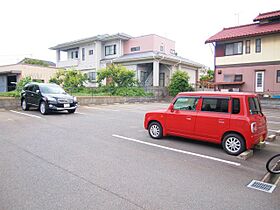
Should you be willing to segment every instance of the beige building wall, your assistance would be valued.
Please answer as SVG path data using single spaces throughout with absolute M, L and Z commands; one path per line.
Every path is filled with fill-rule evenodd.
M 57 68 L 47 67 L 35 66 L 33 65 L 19 64 L 19 68 L 22 72 L 21 71 L 21 76 L 24 77 L 30 76 L 33 79 L 44 80 L 45 83 L 49 82 L 49 79 L 54 76 L 54 75 L 58 70 Z
M 234 55 L 230 56 L 216 57 L 216 64 L 217 66 L 224 65 L 236 64 L 240 64 L 263 62 L 280 61 L 280 34 L 276 34 L 274 35 L 264 36 L 246 39 L 239 40 L 235 40 L 234 42 L 243 41 L 243 54 L 241 55 Z M 256 53 L 255 50 L 255 41 L 257 38 L 261 38 L 261 53 Z M 245 41 L 247 40 L 251 40 L 250 53 L 248 54 L 245 53 Z

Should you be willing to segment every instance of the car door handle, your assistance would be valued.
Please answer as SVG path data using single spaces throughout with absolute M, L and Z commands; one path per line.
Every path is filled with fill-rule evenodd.
M 186 117 L 186 120 L 190 121 L 191 119 L 191 117 Z
M 223 119 L 219 119 L 218 122 L 218 123 L 223 124 L 224 124 L 224 120 Z

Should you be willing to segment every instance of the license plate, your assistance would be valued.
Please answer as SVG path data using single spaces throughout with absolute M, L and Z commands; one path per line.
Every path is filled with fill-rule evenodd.
M 64 104 L 64 108 L 69 108 L 70 106 L 70 104 Z

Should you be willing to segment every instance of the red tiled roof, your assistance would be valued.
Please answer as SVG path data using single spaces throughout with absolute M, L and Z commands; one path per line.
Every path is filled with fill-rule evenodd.
M 280 10 L 276 11 L 275 11 L 264 13 L 260 13 L 254 20 L 254 21 L 258 21 L 274 17 L 280 17 Z
M 223 41 L 235 39 L 239 38 L 256 36 L 269 34 L 276 33 L 280 33 L 280 22 L 276 23 L 266 24 L 258 24 L 258 23 L 228 28 L 225 28 L 221 31 L 216 34 L 205 41 L 205 43 L 210 43 L 218 41 Z

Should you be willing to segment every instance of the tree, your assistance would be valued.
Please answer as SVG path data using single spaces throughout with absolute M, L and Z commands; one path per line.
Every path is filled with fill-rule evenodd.
M 84 87 L 84 82 L 87 81 L 87 75 L 85 74 L 83 74 L 79 71 L 71 69 L 72 70 L 64 70 L 60 69 L 62 70 L 57 71 L 54 77 L 53 77 L 48 81 L 54 83 L 55 83 L 59 85 L 62 85 L 65 89 L 70 90 L 77 88 Z
M 175 96 L 180 92 L 193 91 L 193 89 L 189 83 L 190 76 L 189 78 L 188 73 L 183 71 L 177 70 L 172 76 L 170 83 L 168 87 L 169 93 L 171 96 Z
M 21 92 L 24 86 L 29 83 L 33 81 L 32 80 L 30 76 L 23 78 L 18 82 L 16 86 L 16 90 L 17 92 Z
M 99 86 L 102 86 L 102 82 L 105 78 L 106 79 L 110 81 L 109 86 L 114 87 L 131 87 L 136 85 L 137 84 L 137 80 L 135 78 L 135 73 L 133 70 L 129 70 L 125 67 L 121 65 L 112 64 L 103 69 L 102 69 L 98 72 L 97 73 L 97 81 L 99 84 Z
M 209 69 L 210 70 L 208 70 L 206 75 L 202 75 L 200 78 L 200 82 L 201 86 L 206 87 L 210 86 L 210 85 L 214 80 L 214 71 Z

